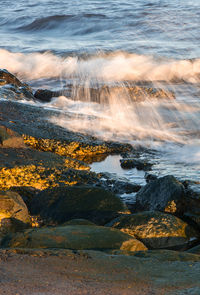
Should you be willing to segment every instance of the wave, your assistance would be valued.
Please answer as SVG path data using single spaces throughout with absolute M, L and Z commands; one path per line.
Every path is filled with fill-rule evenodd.
M 9 71 L 15 74 L 20 78 L 26 80 L 31 80 L 43 78 L 59 78 L 61 77 L 65 79 L 74 78 L 78 78 L 82 80 L 88 80 L 93 79 L 105 81 L 123 81 L 127 80 L 136 81 L 183 81 L 191 83 L 198 83 L 200 79 L 200 58 L 189 60 L 157 59 L 155 57 L 128 53 L 124 52 L 115 52 L 106 54 L 102 52 L 97 53 L 92 56 L 86 55 L 84 59 L 77 56 L 61 57 L 49 52 L 41 53 L 32 53 L 28 54 L 20 53 L 14 53 L 0 48 L 0 68 L 5 68 Z
M 83 19 L 100 19 L 105 18 L 107 17 L 103 14 L 80 14 L 78 15 L 74 14 L 71 14 L 67 15 L 54 15 L 36 19 L 34 21 L 27 25 L 19 26 L 16 30 L 28 32 L 32 31 L 53 30 L 67 24 L 69 22 L 76 22 L 80 26 Z

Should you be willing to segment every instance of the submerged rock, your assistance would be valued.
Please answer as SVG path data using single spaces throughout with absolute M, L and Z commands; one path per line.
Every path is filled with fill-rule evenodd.
M 46 89 L 38 89 L 35 93 L 34 95 L 35 99 L 40 100 L 38 101 L 45 102 L 43 103 L 49 102 L 51 101 L 53 97 L 57 97 L 61 95 L 62 94 L 58 91 L 53 91 Z
M 124 213 L 128 211 L 127 209 L 120 199 L 113 194 L 101 188 L 89 186 L 75 186 L 71 187 L 60 187 L 53 189 L 48 189 L 40 192 L 33 198 L 29 209 L 32 215 L 39 215 L 43 218 L 48 220 L 54 223 L 59 224 L 63 223 L 71 219 L 78 218 L 83 218 L 98 224 L 102 225 L 111 220 L 115 217 L 119 215 L 120 211 Z
M 2 247 L 21 248 L 53 248 L 72 249 L 76 250 L 91 249 L 101 250 L 110 249 L 118 249 L 132 251 L 143 251 L 148 249 L 139 241 L 126 234 L 123 233 L 118 230 L 99 226 L 81 225 L 69 225 L 67 226 L 53 227 L 37 229 L 27 230 L 22 233 L 13 234 L 6 236 L 3 240 L 1 244 Z
M 138 159 L 129 158 L 125 158 L 120 160 L 120 164 L 123 169 L 128 169 L 137 168 L 138 170 L 142 170 L 147 171 L 151 170 L 152 164 L 142 160 Z
M 67 92 L 68 96 L 69 96 L 73 99 L 84 101 L 90 101 L 104 104 L 109 102 L 113 97 L 120 100 L 126 98 L 130 102 L 139 102 L 144 101 L 150 99 L 175 99 L 175 96 L 173 92 L 162 89 L 142 86 L 138 85 L 132 85 L 128 83 L 123 83 L 123 86 L 119 85 L 113 86 L 104 85 L 102 86 L 92 87 L 76 86 L 78 87 L 71 86 Z
M 144 243 L 148 248 L 158 249 L 159 248 L 170 248 L 183 249 L 189 245 L 190 245 L 190 240 L 195 240 L 199 238 L 199 234 L 191 227 L 187 223 L 176 217 L 172 215 L 164 213 L 158 212 L 149 211 L 135 214 L 121 216 L 110 222 L 107 226 L 119 229 L 124 232 L 138 239 Z

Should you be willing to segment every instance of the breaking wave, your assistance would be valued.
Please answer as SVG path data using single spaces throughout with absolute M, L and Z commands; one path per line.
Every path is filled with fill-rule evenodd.
M 20 53 L 16 53 L 1 49 L 0 52 L 0 68 L 5 68 L 9 71 L 16 74 L 20 78 L 26 80 L 31 80 L 43 78 L 62 78 L 67 79 L 71 78 L 90 79 L 95 79 L 105 81 L 122 81 L 126 80 L 137 81 L 183 81 L 191 83 L 198 83 L 200 80 L 200 59 L 182 60 L 178 60 L 162 58 L 158 58 L 151 56 L 141 55 L 122 52 L 105 53 L 101 52 L 90 56 L 87 55 L 82 57 L 75 56 L 61 57 L 50 52 L 40 53 L 32 53 L 28 54 Z

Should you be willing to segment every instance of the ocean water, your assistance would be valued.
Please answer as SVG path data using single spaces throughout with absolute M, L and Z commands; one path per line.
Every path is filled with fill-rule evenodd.
M 0 68 L 5 68 L 32 86 L 34 90 L 38 88 L 45 88 L 53 90 L 64 90 L 63 95 L 46 104 L 38 103 L 38 107 L 60 109 L 60 115 L 49 118 L 50 121 L 74 131 L 92 134 L 101 138 L 116 140 L 146 147 L 148 151 L 140 156 L 154 163 L 153 172 L 159 175 L 173 174 L 182 179 L 189 179 L 199 182 L 200 178 L 200 37 L 199 33 L 200 23 L 199 0 L 137 0 L 133 1 L 95 0 L 54 1 L 48 0 L 21 0 L 15 1 L 1 0 L 0 7 Z M 175 94 L 176 99 L 152 100 L 146 94 L 146 100 L 139 103 L 132 103 L 126 86 L 142 84 L 155 88 L 160 88 L 171 91 Z M 93 88 L 97 91 L 103 86 L 110 87 L 114 85 L 120 89 L 109 93 L 106 104 L 102 94 L 97 104 L 88 89 Z M 67 95 L 67 88 L 72 89 L 73 97 Z M 132 176 L 126 176 L 132 180 Z M 110 160 L 109 165 L 113 166 Z

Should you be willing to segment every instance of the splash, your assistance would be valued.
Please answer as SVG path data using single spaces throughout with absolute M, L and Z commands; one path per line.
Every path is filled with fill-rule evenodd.
M 195 83 L 199 82 L 200 74 L 200 59 L 188 60 L 158 59 L 152 56 L 148 56 L 128 53 L 124 52 L 115 52 L 107 54 L 100 52 L 92 56 L 81 58 L 77 56 L 73 57 L 65 57 L 57 56 L 49 52 L 25 54 L 21 53 L 15 53 L 2 49 L 0 51 L 0 68 L 5 68 L 13 73 L 17 74 L 19 78 L 30 80 L 44 78 L 58 78 L 62 77 L 67 79 L 71 78 L 88 79 L 94 79 L 106 81 L 122 81 L 126 80 L 137 81 L 168 81 L 183 80 L 191 83 Z

